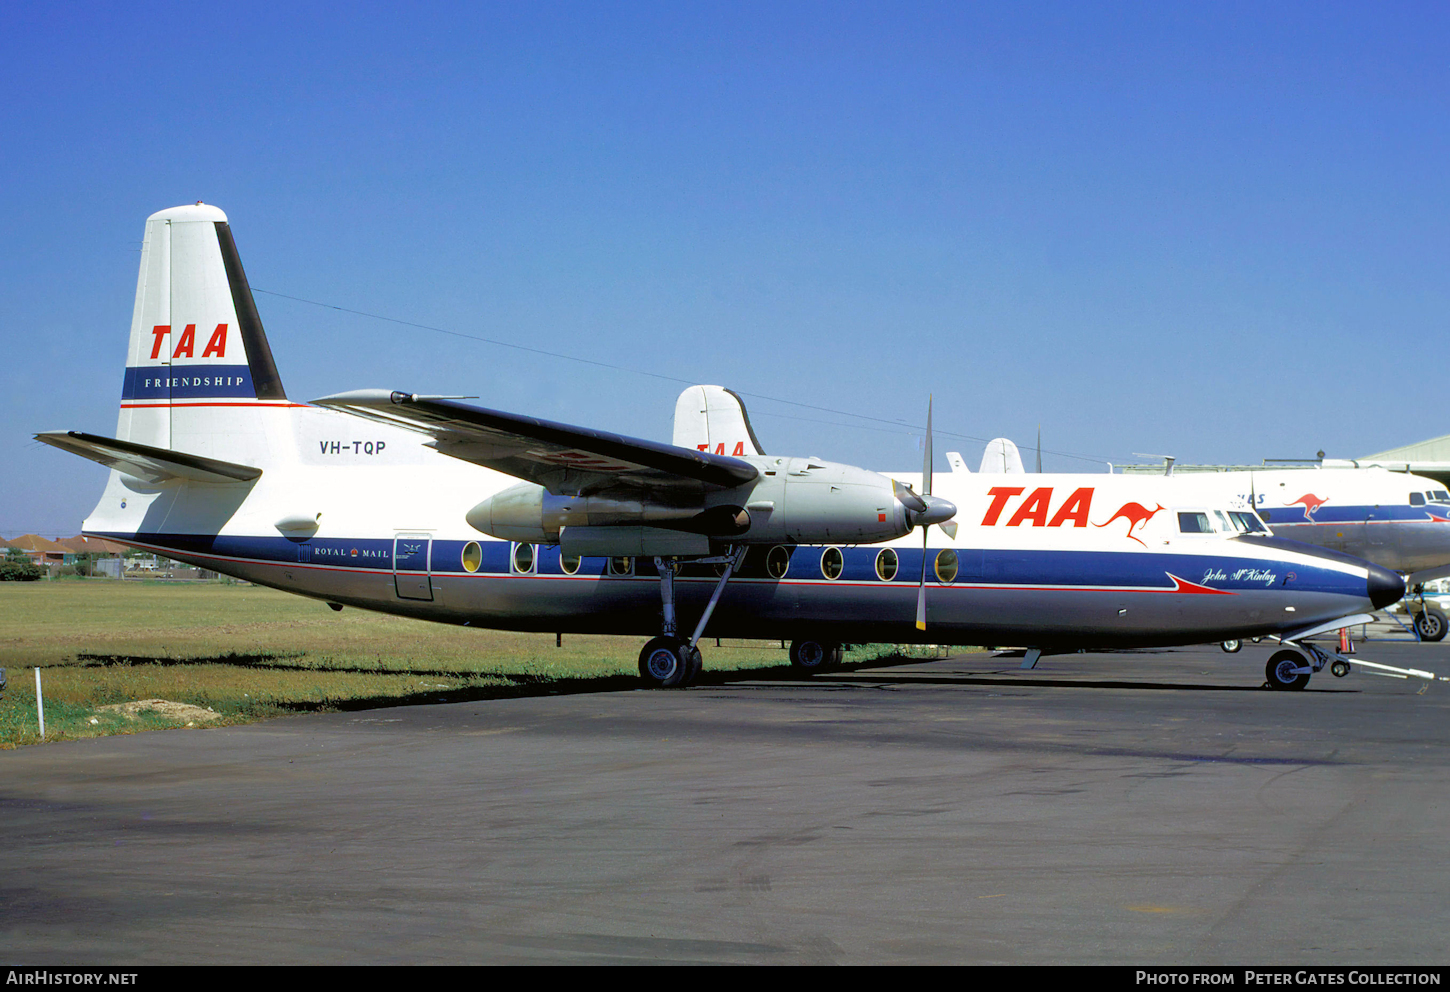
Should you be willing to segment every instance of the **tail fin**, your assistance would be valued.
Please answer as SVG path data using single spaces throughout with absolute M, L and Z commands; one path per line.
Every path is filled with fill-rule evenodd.
M 677 399 L 672 442 L 676 446 L 735 456 L 764 454 L 753 431 L 743 401 L 732 391 L 716 385 L 695 385 L 684 390 Z
M 226 454 L 224 436 L 261 433 L 253 422 L 259 406 L 286 405 L 286 397 L 224 212 L 199 203 L 160 211 L 147 218 L 116 438 L 157 448 L 184 450 L 199 454 Z
M 1023 474 L 1025 470 L 1017 447 L 1010 439 L 997 438 L 987 443 L 978 472 L 985 474 Z

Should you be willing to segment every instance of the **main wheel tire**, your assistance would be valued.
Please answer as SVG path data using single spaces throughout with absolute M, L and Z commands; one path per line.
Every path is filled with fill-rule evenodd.
M 840 663 L 843 653 L 842 647 L 839 643 L 818 641 L 810 638 L 792 641 L 789 651 L 790 662 L 793 666 L 804 671 L 820 671 L 834 667 Z
M 1236 653 L 1240 651 L 1242 647 L 1242 641 L 1238 639 L 1231 639 L 1221 642 L 1221 649 L 1227 653 Z
M 1422 641 L 1438 642 L 1445 638 L 1447 631 L 1450 627 L 1445 613 L 1435 607 L 1427 607 L 1416 615 L 1413 625 Z
M 697 682 L 703 670 L 703 661 L 701 653 L 697 646 L 693 648 L 682 646 L 680 650 L 689 654 L 687 671 L 685 679 L 682 685 L 691 685 Z
M 1284 650 L 1274 654 L 1266 664 L 1266 681 L 1271 688 L 1283 690 L 1301 690 L 1309 683 L 1310 673 L 1294 673 L 1293 669 L 1307 667 L 1307 660 L 1298 651 Z
M 639 668 L 640 676 L 648 686 L 656 688 L 676 688 L 688 683 L 690 672 L 690 658 L 689 649 L 678 637 L 660 636 L 646 643 L 639 656 Z

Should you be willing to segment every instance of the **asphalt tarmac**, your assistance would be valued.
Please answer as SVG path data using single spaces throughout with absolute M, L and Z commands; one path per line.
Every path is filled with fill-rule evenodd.
M 1268 644 L 1229 656 L 1215 648 L 1050 657 L 1026 673 L 1017 660 L 972 653 L 937 662 L 798 679 L 722 681 L 682 691 L 627 691 L 418 706 L 290 718 L 242 727 L 153 733 L 0 751 L 0 945 L 9 964 L 714 963 L 1445 964 L 1450 874 L 1450 684 L 1321 672 L 1302 693 L 1260 689 Z M 1450 674 L 1450 645 L 1370 644 L 1363 658 Z

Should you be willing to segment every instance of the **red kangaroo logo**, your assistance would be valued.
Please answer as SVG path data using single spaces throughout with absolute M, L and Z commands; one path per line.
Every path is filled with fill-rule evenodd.
M 1101 527 L 1106 527 L 1119 518 L 1129 520 L 1127 537 L 1146 547 L 1140 539 L 1134 536 L 1132 532 L 1148 522 L 1156 513 L 1165 509 L 1161 504 L 1151 511 L 1136 502 L 1125 503 L 1108 521 L 1094 526 Z
M 1284 504 L 1287 506 L 1299 504 L 1303 504 L 1306 517 L 1312 519 L 1318 508 L 1328 502 L 1328 499 L 1322 499 L 1312 494 L 1307 494 L 1294 501 Z

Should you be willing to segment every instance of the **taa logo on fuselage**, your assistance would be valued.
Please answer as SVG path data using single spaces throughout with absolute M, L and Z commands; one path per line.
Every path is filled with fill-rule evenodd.
M 1082 528 L 1088 527 L 1094 487 L 1075 489 L 1053 513 L 1052 506 L 1054 489 L 1050 487 L 1039 487 L 1019 503 L 1005 521 L 1005 526 L 1063 527 L 1069 525 Z M 1127 502 L 1106 520 L 1092 526 L 1105 527 L 1119 520 L 1126 520 L 1128 525 L 1125 536 L 1140 544 L 1144 544 L 1133 532 L 1141 529 L 1159 512 L 1165 509 L 1161 504 L 1150 510 L 1137 502 Z M 996 526 L 1001 524 L 1009 502 L 1026 492 L 1026 487 L 994 487 L 988 490 L 991 501 L 981 522 L 981 526 Z

